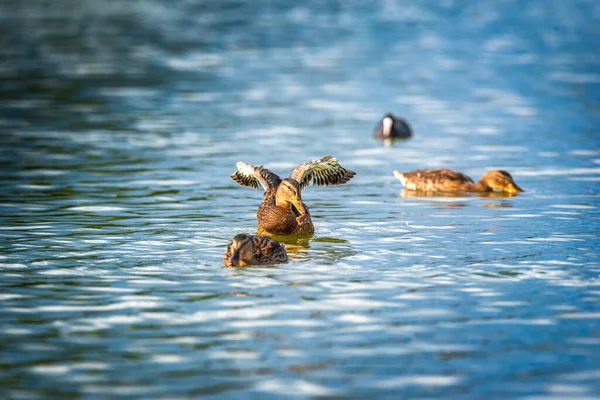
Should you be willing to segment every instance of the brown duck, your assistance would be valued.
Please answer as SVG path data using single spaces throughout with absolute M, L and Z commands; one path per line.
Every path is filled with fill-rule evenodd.
M 356 173 L 342 167 L 334 157 L 327 156 L 319 160 L 313 160 L 301 164 L 292 171 L 290 177 L 282 179 L 277 175 L 261 166 L 257 167 L 241 162 L 237 163 L 237 171 L 230 176 L 237 184 L 257 189 L 260 185 L 265 190 L 262 203 L 257 210 L 258 234 L 280 235 L 297 234 L 307 235 L 315 232 L 308 208 L 303 202 L 301 196 L 302 190 L 312 182 L 314 186 L 323 186 L 344 184 L 350 180 Z
M 281 244 L 275 240 L 267 236 L 259 236 L 244 234 L 239 234 L 234 237 L 232 241 L 228 246 L 223 259 L 224 264 L 228 267 L 232 267 L 254 265 L 269 265 L 287 262 L 288 258 L 284 244 Z
M 501 170 L 491 170 L 485 173 L 476 183 L 468 176 L 460 172 L 449 169 L 423 169 L 403 173 L 397 170 L 393 172 L 394 176 L 400 180 L 403 186 L 410 190 L 429 191 L 441 191 L 446 192 L 450 191 L 473 192 L 490 192 L 496 190 L 512 193 L 524 191 L 513 181 L 512 177 L 508 172 Z

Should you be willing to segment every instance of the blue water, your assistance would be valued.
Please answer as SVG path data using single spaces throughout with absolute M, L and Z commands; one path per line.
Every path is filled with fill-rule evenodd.
M 600 398 L 600 94 L 600 6 L 594 1 L 533 0 L 466 3 L 452 1 L 303 3 L 212 1 L 55 1 L 51 3 L 6 0 L 0 8 L 0 272 L 0 385 L 3 398 L 366 398 Z M 229 177 L 238 161 L 263 165 L 285 177 L 297 164 L 330 154 L 358 175 L 345 186 L 306 189 L 303 196 L 312 213 L 316 231 L 311 239 L 286 239 L 290 262 L 272 267 L 223 268 L 222 255 L 234 234 L 254 231 L 261 192 L 237 186 Z M 508 169 L 525 193 L 516 195 L 420 197 L 403 190 L 391 171 L 444 166 L 463 171 L 476 179 L 489 168 Z M 389 110 L 408 119 L 416 133 L 413 139 L 385 145 L 370 138 L 377 121 Z

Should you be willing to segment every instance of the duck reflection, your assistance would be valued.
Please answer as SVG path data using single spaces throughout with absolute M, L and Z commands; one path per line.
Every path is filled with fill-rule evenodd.
M 475 196 L 477 197 L 489 199 L 504 199 L 513 197 L 517 195 L 517 193 L 496 191 L 486 192 L 477 192 L 473 193 L 459 192 L 426 191 L 425 191 L 404 189 L 399 193 L 399 197 L 405 198 L 428 197 L 462 198 Z M 501 201 L 496 203 L 485 203 L 481 205 L 484 207 L 512 207 L 512 203 L 508 201 Z M 464 202 L 457 201 L 455 202 L 444 202 L 443 207 L 463 207 L 469 205 Z M 436 205 L 442 205 L 438 202 L 435 202 Z
M 494 208 L 510 208 L 512 207 L 512 203 L 508 201 L 499 201 L 501 202 L 487 203 L 482 204 L 483 207 Z
M 356 255 L 358 252 L 353 249 L 349 241 L 344 239 L 329 237 L 317 237 L 312 239 L 314 250 L 310 257 L 313 258 L 320 264 L 331 265 L 336 263 L 346 258 Z
M 311 259 L 321 264 L 333 264 L 345 258 L 355 255 L 357 252 L 352 249 L 349 241 L 344 239 L 331 237 L 315 237 L 312 235 L 273 235 L 272 238 L 286 245 L 286 250 L 289 258 L 297 260 Z
M 403 189 L 399 194 L 400 197 L 468 197 L 475 196 L 483 198 L 505 198 L 514 197 L 518 193 L 496 191 L 488 192 L 454 192 L 432 191 L 425 191 L 417 190 Z
M 464 193 L 458 192 L 452 192 L 430 191 L 412 190 L 404 189 L 400 192 L 399 196 L 404 198 L 413 197 L 453 197 L 457 198 L 462 197 L 466 197 L 469 195 Z

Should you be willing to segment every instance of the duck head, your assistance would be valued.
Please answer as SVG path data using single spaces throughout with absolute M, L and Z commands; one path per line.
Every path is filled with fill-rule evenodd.
M 506 192 L 512 193 L 521 192 L 525 192 L 514 181 L 512 177 L 508 172 L 501 170 L 492 170 L 487 172 L 481 177 L 480 182 L 483 182 L 493 189 Z
M 283 179 L 278 188 L 276 194 L 276 205 L 280 207 L 293 210 L 292 207 L 301 215 L 306 214 L 306 210 L 303 204 L 301 196 L 301 190 L 299 185 L 297 181 L 291 178 Z
M 228 267 L 241 266 L 245 266 L 249 265 L 252 261 L 254 250 L 253 242 L 251 237 L 246 234 L 238 234 L 233 238 L 231 246 L 232 246 L 232 255 L 228 258 L 226 263 Z

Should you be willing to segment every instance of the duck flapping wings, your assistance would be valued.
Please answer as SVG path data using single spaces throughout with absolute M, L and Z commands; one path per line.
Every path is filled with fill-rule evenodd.
M 345 168 L 340 165 L 336 158 L 330 156 L 326 156 L 318 160 L 313 160 L 301 164 L 292 171 L 290 177 L 299 183 L 301 191 L 311 183 L 315 186 L 320 186 L 339 185 L 348 182 L 356 173 Z M 280 177 L 262 166 L 257 167 L 253 166 L 255 165 L 237 162 L 237 170 L 229 176 L 238 184 L 256 189 L 261 185 L 265 191 L 270 188 L 277 187 L 281 182 Z
M 330 156 L 326 156 L 319 160 L 313 160 L 301 164 L 292 171 L 290 177 L 298 182 L 302 190 L 311 183 L 315 186 L 320 186 L 339 185 L 348 182 L 356 173 L 341 166 L 336 158 Z

